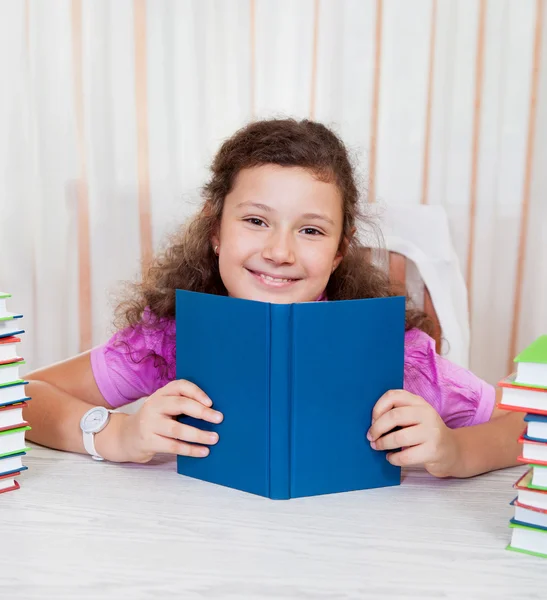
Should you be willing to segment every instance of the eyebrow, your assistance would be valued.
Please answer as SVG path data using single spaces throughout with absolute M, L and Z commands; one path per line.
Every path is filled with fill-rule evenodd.
M 267 205 L 259 203 L 245 201 L 238 204 L 236 208 L 245 207 L 254 207 L 269 213 L 275 212 L 273 208 Z M 335 224 L 333 220 L 326 216 L 321 214 L 315 213 L 307 213 L 301 216 L 306 220 L 321 220 L 326 222 L 334 226 Z

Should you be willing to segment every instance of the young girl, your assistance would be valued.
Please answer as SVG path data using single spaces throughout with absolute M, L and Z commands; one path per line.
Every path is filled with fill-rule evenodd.
M 58 449 L 79 452 L 112 461 L 146 462 L 159 452 L 205 457 L 219 436 L 178 422 L 173 417 L 182 414 L 219 424 L 224 416 L 214 409 L 214 400 L 189 381 L 175 380 L 175 292 L 177 288 L 275 303 L 283 303 L 393 296 L 388 279 L 364 258 L 365 254 L 355 235 L 360 199 L 345 147 L 334 133 L 319 123 L 286 119 L 255 122 L 243 128 L 223 144 L 213 162 L 210 181 L 204 186 L 204 206 L 151 267 L 130 298 L 120 306 L 124 325 L 108 342 L 80 355 L 29 374 L 27 392 L 33 399 L 24 413 L 32 428 L 28 436 L 31 441 Z M 385 454 L 388 461 L 397 465 L 423 464 L 432 475 L 466 477 L 516 464 L 522 416 L 497 409 L 495 388 L 436 354 L 424 313 L 408 308 L 406 316 L 404 390 L 389 390 L 374 406 L 371 428 L 364 433 L 375 450 L 404 450 Z M 107 411 L 147 396 L 147 400 L 134 415 Z

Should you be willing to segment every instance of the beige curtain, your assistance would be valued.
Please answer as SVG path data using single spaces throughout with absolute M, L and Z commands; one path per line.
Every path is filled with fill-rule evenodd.
M 61 0 L 0 2 L 0 62 L 4 82 L 0 99 L 0 289 L 13 293 L 10 308 L 24 312 L 26 332 L 22 349 L 30 369 L 58 360 L 103 341 L 109 334 L 117 281 L 137 277 L 141 262 L 163 243 L 164 236 L 195 209 L 208 162 L 223 138 L 250 119 L 276 115 L 317 118 L 333 126 L 349 144 L 370 199 L 383 204 L 433 204 L 443 206 L 449 217 L 451 235 L 469 291 L 471 324 L 471 367 L 492 383 L 508 372 L 513 353 L 547 330 L 547 36 L 547 11 L 544 0 L 281 0 Z

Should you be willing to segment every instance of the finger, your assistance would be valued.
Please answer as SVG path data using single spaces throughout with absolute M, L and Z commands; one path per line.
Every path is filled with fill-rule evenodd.
M 413 425 L 415 426 L 406 427 L 397 431 L 382 436 L 374 442 L 371 442 L 372 447 L 377 450 L 390 450 L 418 445 L 426 441 L 424 427 L 420 425 Z
M 404 390 L 390 390 L 383 395 L 377 402 L 374 407 L 372 413 L 372 421 L 373 423 L 380 418 L 383 414 L 396 407 L 418 405 L 424 402 L 423 399 Z
M 402 467 L 404 466 L 421 465 L 425 463 L 427 459 L 426 454 L 426 450 L 423 443 L 403 450 L 398 452 L 391 452 L 386 455 L 387 460 L 393 465 Z
M 176 395 L 189 397 L 197 401 L 206 406 L 212 406 L 212 401 L 203 390 L 193 383 L 186 380 L 181 379 L 179 380 L 175 380 L 167 384 L 162 389 L 162 396 L 172 396 Z
M 223 414 L 211 408 L 207 407 L 191 398 L 180 396 L 160 396 L 155 403 L 156 409 L 166 415 L 173 416 L 177 416 L 182 414 L 202 420 L 208 421 L 212 423 L 220 423 L 223 419 Z
M 192 443 L 213 445 L 217 443 L 219 438 L 218 433 L 209 431 L 204 431 L 195 427 L 186 424 L 180 423 L 173 419 L 162 419 L 161 423 L 158 427 L 156 433 L 164 437 L 187 442 Z
M 373 423 L 367 433 L 367 438 L 370 441 L 378 441 L 376 440 L 396 427 L 406 427 L 419 424 L 421 421 L 422 411 L 420 406 L 402 406 L 393 408 L 383 415 Z
M 154 451 L 164 453 L 174 454 L 199 458 L 206 457 L 210 452 L 208 447 L 192 444 L 182 441 L 177 440 L 157 435 L 159 436 L 155 436 L 154 445 Z

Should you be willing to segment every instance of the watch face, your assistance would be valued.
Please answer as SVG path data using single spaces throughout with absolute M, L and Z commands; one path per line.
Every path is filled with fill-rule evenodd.
M 85 432 L 90 433 L 96 432 L 100 430 L 108 418 L 109 414 L 107 410 L 103 407 L 97 407 L 88 412 L 83 420 L 82 424 L 82 428 Z

